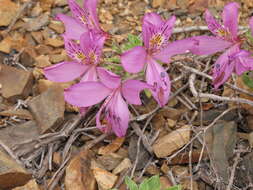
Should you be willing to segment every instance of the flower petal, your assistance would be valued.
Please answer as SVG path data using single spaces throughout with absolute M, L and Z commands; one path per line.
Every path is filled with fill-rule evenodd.
M 187 39 L 179 40 L 178 40 L 171 43 L 165 48 L 159 52 L 154 55 L 153 57 L 158 60 L 163 61 L 161 62 L 167 63 L 169 62 L 169 58 L 175 55 L 182 54 L 186 53 L 194 47 L 195 41 L 190 38 Z
M 123 97 L 127 100 L 128 103 L 132 104 L 141 105 L 141 101 L 139 96 L 141 91 L 145 89 L 151 89 L 151 86 L 146 83 L 136 80 L 128 80 L 123 83 L 121 88 Z
M 206 55 L 213 54 L 217 52 L 222 51 L 231 46 L 233 44 L 229 42 L 216 37 L 210 36 L 197 36 L 192 38 L 195 42 L 194 46 L 191 50 L 192 53 L 199 55 Z
M 61 36 L 64 38 L 65 49 L 69 57 L 70 57 L 80 63 L 85 59 L 85 57 L 84 53 L 83 53 L 81 48 L 80 45 L 74 42 L 67 37 L 65 33 L 64 35 Z
M 88 82 L 81 82 L 70 87 L 71 88 L 65 89 L 64 95 L 66 101 L 71 104 L 80 107 L 86 107 L 94 105 L 98 103 L 111 93 L 111 90 L 109 89 L 101 83 L 99 82 L 90 81 Z
M 81 82 L 90 81 L 98 81 L 98 78 L 96 68 L 97 68 L 96 65 L 91 65 L 87 70 L 83 76 L 82 75 Z
M 63 22 L 65 26 L 65 32 L 66 36 L 70 39 L 76 40 L 80 40 L 80 38 L 81 34 L 87 31 L 87 27 L 83 26 L 73 18 L 69 16 L 62 14 L 58 14 L 55 18 Z
M 247 71 L 253 70 L 253 57 L 252 57 L 250 52 L 243 50 L 242 50 L 236 55 L 235 60 L 235 71 L 237 75 L 240 75 Z
M 137 46 L 133 48 L 132 49 L 125 52 L 121 55 L 121 61 L 122 65 L 127 72 L 132 73 L 137 73 L 141 71 L 144 66 L 145 62 L 146 64 L 146 60 L 147 54 L 145 48 L 141 46 Z
M 82 50 L 87 57 L 90 57 L 90 54 L 94 54 L 95 57 L 93 58 L 95 62 L 95 64 L 98 63 L 99 60 L 101 55 L 103 46 L 104 46 L 105 38 L 105 37 L 100 35 L 96 33 L 95 32 L 94 30 L 90 30 L 90 31 L 83 33 L 80 38 L 80 45 Z
M 87 26 L 88 18 L 88 14 L 87 10 L 81 8 L 77 2 L 75 1 L 77 0 L 68 0 L 69 7 L 71 11 L 74 18 L 76 18 L 77 21 L 84 26 L 88 27 Z
M 143 21 L 144 25 L 145 23 L 149 23 L 155 26 L 158 26 L 159 27 L 164 24 L 164 22 L 160 15 L 156 13 L 146 13 L 144 16 Z
M 217 60 L 214 65 L 213 72 L 213 84 L 216 90 L 219 86 L 226 82 L 231 75 L 234 69 L 235 65 L 234 59 L 235 59 L 234 55 L 240 51 L 238 45 L 236 45 L 230 48 L 221 55 Z
M 119 87 L 120 83 L 121 83 L 121 79 L 120 76 L 117 75 L 101 67 L 97 67 L 97 71 L 100 81 L 106 86 L 111 89 L 115 89 L 115 88 Z
M 88 11 L 89 15 L 89 21 L 88 19 L 89 25 L 93 25 L 94 28 L 98 30 L 101 30 L 99 26 L 99 20 L 97 14 L 97 8 L 98 0 L 84 0 L 83 5 L 84 9 L 86 9 Z
M 169 19 L 164 22 L 163 26 L 161 26 L 160 32 L 164 34 L 166 36 L 166 40 L 168 40 L 170 37 L 172 33 L 173 29 L 174 26 L 176 21 L 176 17 L 175 16 L 171 16 Z
M 171 86 L 170 80 L 168 74 L 160 64 L 151 59 L 147 65 L 146 76 L 146 80 L 148 84 L 152 85 L 152 89 L 151 91 L 153 96 L 161 107 L 167 104 L 169 97 Z
M 253 17 L 251 17 L 249 25 L 250 25 L 251 33 L 253 37 Z
M 225 27 L 228 28 L 229 32 L 231 33 L 233 38 L 237 38 L 238 26 L 238 11 L 239 7 L 240 7 L 238 3 L 234 2 L 233 2 L 226 5 L 223 10 L 222 16 L 224 24 Z
M 205 19 L 208 27 L 211 32 L 215 35 L 219 35 L 219 30 L 224 30 L 224 28 L 213 16 L 208 9 L 207 11 L 206 9 L 205 14 Z
M 113 118 L 112 127 L 112 129 L 114 132 L 118 137 L 122 137 L 126 135 L 126 131 L 127 131 L 130 118 L 130 113 L 128 107 L 128 106 L 124 100 L 123 99 L 120 93 L 119 92 L 115 98 L 114 104 L 112 105 L 116 118 Z
M 44 73 L 47 79 L 56 82 L 67 82 L 75 79 L 82 75 L 88 68 L 88 66 L 74 62 L 61 62 L 63 63 L 56 64 L 52 66 L 48 67 L 44 69 Z

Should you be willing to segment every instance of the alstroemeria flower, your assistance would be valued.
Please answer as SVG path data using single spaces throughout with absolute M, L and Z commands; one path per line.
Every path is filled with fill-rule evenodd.
M 198 55 L 207 55 L 216 53 L 221 51 L 225 51 L 218 59 L 214 64 L 213 73 L 213 84 L 216 89 L 225 82 L 226 82 L 233 72 L 235 72 L 240 75 L 244 71 L 251 70 L 252 67 L 250 63 L 245 62 L 245 60 L 251 61 L 249 52 L 240 49 L 242 41 L 238 35 L 238 11 L 239 5 L 234 2 L 226 5 L 224 8 L 222 15 L 223 25 L 212 16 L 210 12 L 206 9 L 205 15 L 205 19 L 207 23 L 209 29 L 215 36 L 199 36 L 191 38 L 196 41 L 195 42 L 194 48 L 191 49 L 191 52 Z
M 168 102 L 170 90 L 171 86 L 169 77 L 167 73 L 161 65 L 157 61 L 168 63 L 170 57 L 177 54 L 184 53 L 192 47 L 193 43 L 192 41 L 187 39 L 173 42 L 174 43 L 169 43 L 169 39 L 171 35 L 176 18 L 174 16 L 164 22 L 159 15 L 155 13 L 148 13 L 143 17 L 142 35 L 142 39 L 144 43 L 144 46 L 138 46 L 126 52 L 121 55 L 121 61 L 123 66 L 125 70 L 131 73 L 135 73 L 140 72 L 145 65 L 146 79 L 147 83 L 153 86 L 152 94 L 160 106 L 164 106 Z
M 80 45 L 67 38 L 65 35 L 63 35 L 65 44 L 65 48 L 68 54 L 74 61 L 65 61 L 46 68 L 44 69 L 44 73 L 47 79 L 56 82 L 66 82 L 71 81 L 81 76 L 81 81 L 97 81 L 98 76 L 97 75 L 97 69 L 101 54 L 105 38 L 99 35 L 92 32 L 87 32 L 81 35 L 80 41 Z
M 130 118 L 130 114 L 128 106 L 123 97 L 127 100 L 128 103 L 141 105 L 141 101 L 139 95 L 140 91 L 150 86 L 138 80 L 128 80 L 122 83 L 119 76 L 106 70 L 102 68 L 98 68 L 98 71 L 101 77 L 100 78 L 101 82 L 81 82 L 65 90 L 65 100 L 69 103 L 76 106 L 81 107 L 86 107 L 94 105 L 100 102 L 105 99 L 101 107 L 96 116 L 96 122 L 98 128 L 105 132 L 110 132 L 112 131 L 119 137 L 125 136 Z
M 100 28 L 97 13 L 97 6 L 98 0 L 84 0 L 83 4 L 83 8 L 82 8 L 77 4 L 75 0 L 68 0 L 68 3 L 73 16 L 73 17 L 62 14 L 58 14 L 55 18 L 63 22 L 65 26 L 65 34 L 69 39 L 78 40 L 80 39 L 81 35 L 89 30 L 93 30 L 105 37 L 109 36 Z
M 216 89 L 221 85 L 227 81 L 233 72 L 234 72 L 238 75 L 240 75 L 247 71 L 252 70 L 253 70 L 253 57 L 252 57 L 250 52 L 243 50 L 240 49 L 239 45 L 235 45 L 223 53 L 217 60 L 213 69 L 213 82 L 214 86 Z

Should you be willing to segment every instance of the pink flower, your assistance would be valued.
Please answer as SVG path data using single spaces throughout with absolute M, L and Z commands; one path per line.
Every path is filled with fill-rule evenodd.
M 105 38 L 99 35 L 92 32 L 85 32 L 81 37 L 80 41 L 80 45 L 67 38 L 66 35 L 63 35 L 65 44 L 65 48 L 68 55 L 74 60 L 69 62 L 65 61 L 46 68 L 44 69 L 44 73 L 47 79 L 56 82 L 66 82 L 71 81 L 81 76 L 81 81 L 97 81 L 97 70 Z
M 123 97 L 131 104 L 142 104 L 139 95 L 140 91 L 146 88 L 150 88 L 147 84 L 137 80 L 128 80 L 122 83 L 120 77 L 102 68 L 98 68 L 98 72 L 100 73 L 100 78 L 101 82 L 96 82 L 92 81 L 88 82 L 81 82 L 65 90 L 65 100 L 69 103 L 76 106 L 81 107 L 86 107 L 94 105 L 100 102 L 105 99 L 101 107 L 96 116 L 97 127 L 103 131 L 108 132 L 112 131 L 119 137 L 125 136 L 130 118 L 130 113 L 128 109 L 128 106 Z
M 83 8 L 82 8 L 77 4 L 75 0 L 68 0 L 68 3 L 73 16 L 73 17 L 62 14 L 57 14 L 56 18 L 64 23 L 65 27 L 65 34 L 69 39 L 78 40 L 80 39 L 81 35 L 89 30 L 93 30 L 105 37 L 109 36 L 100 28 L 96 8 L 97 10 L 97 6 L 98 0 L 84 0 L 83 4 Z
M 144 46 L 137 46 L 132 49 L 127 51 L 121 55 L 121 61 L 123 66 L 125 70 L 131 73 L 135 73 L 139 72 L 143 69 L 145 64 L 146 78 L 147 83 L 153 86 L 152 94 L 160 106 L 164 106 L 168 102 L 170 90 L 171 86 L 169 77 L 167 73 L 164 69 L 157 61 L 168 63 L 170 57 L 177 54 L 184 53 L 193 46 L 193 41 L 188 39 L 178 41 L 171 43 L 168 41 L 171 35 L 176 18 L 174 16 L 164 22 L 159 15 L 155 13 L 149 13 L 144 16 L 142 30 L 142 39 L 144 43 Z
M 207 55 L 215 53 L 221 51 L 225 51 L 218 59 L 214 64 L 213 73 L 213 84 L 216 89 L 221 85 L 226 82 L 233 72 L 239 75 L 248 70 L 252 70 L 253 59 L 250 57 L 250 53 L 246 51 L 240 49 L 242 41 L 238 35 L 238 11 L 239 5 L 234 2 L 226 5 L 222 13 L 223 25 L 214 18 L 208 10 L 205 13 L 205 19 L 207 23 L 209 29 L 215 36 L 199 36 L 191 38 L 195 40 L 195 44 L 191 51 L 193 53 L 200 55 Z M 253 27 L 253 20 L 252 25 Z
M 234 72 L 238 75 L 240 75 L 247 71 L 252 70 L 253 70 L 253 57 L 251 57 L 251 53 L 247 51 L 239 49 L 241 48 L 237 45 L 235 45 L 223 53 L 217 60 L 214 66 L 213 71 L 213 82 L 214 86 L 216 89 L 221 85 L 227 81 L 233 72 Z

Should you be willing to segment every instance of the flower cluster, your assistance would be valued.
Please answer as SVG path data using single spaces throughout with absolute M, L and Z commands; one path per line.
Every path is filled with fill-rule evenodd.
M 223 20 L 223 25 L 214 18 L 208 10 L 205 13 L 205 17 L 208 27 L 214 36 L 198 36 L 172 42 L 169 41 L 176 19 L 174 15 L 167 20 L 163 20 L 157 13 L 146 13 L 143 19 L 142 32 L 143 46 L 137 46 L 121 54 L 120 59 L 124 70 L 130 73 L 138 73 L 143 70 L 145 74 L 145 82 L 137 80 L 131 80 L 129 79 L 122 81 L 120 76 L 113 73 L 100 66 L 101 61 L 103 46 L 109 35 L 100 28 L 97 13 L 97 0 L 84 0 L 83 8 L 78 5 L 74 0 L 67 0 L 72 13 L 72 17 L 60 13 L 56 18 L 64 23 L 65 27 L 65 32 L 62 36 L 64 40 L 66 50 L 68 55 L 73 61 L 65 61 L 55 65 L 46 68 L 44 72 L 47 79 L 57 82 L 65 82 L 78 79 L 78 83 L 65 90 L 64 95 L 67 102 L 84 110 L 103 101 L 103 102 L 96 116 L 97 127 L 105 132 L 114 132 L 118 137 L 125 136 L 130 118 L 130 113 L 128 108 L 128 104 L 140 105 L 141 101 L 139 97 L 140 92 L 145 89 L 150 90 L 154 98 L 161 107 L 167 104 L 169 98 L 171 86 L 170 79 L 167 72 L 161 64 L 168 64 L 172 56 L 189 52 L 199 55 L 207 55 L 222 51 L 225 51 L 214 64 L 213 73 L 213 82 L 215 89 L 227 81 L 233 70 L 239 75 L 248 70 L 253 70 L 253 59 L 248 51 L 241 49 L 242 39 L 238 34 L 238 11 L 239 5 L 236 3 L 231 3 L 225 6 L 222 16 Z M 250 26 L 253 34 L 253 17 L 250 22 Z

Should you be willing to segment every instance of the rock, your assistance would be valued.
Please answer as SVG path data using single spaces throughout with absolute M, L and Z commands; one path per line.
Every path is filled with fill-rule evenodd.
M 117 176 L 103 169 L 96 167 L 98 168 L 93 168 L 92 170 L 99 187 L 103 190 L 111 189 L 114 185 L 116 182 L 118 178 Z
M 40 94 L 46 91 L 50 88 L 54 86 L 58 86 L 63 89 L 67 88 L 74 84 L 74 82 L 70 81 L 72 82 L 68 82 L 60 83 L 54 82 L 47 80 L 43 79 L 39 79 L 41 80 L 38 80 L 38 91 Z
M 36 4 L 31 11 L 31 16 L 34 17 L 38 17 L 42 12 L 43 11 L 40 5 L 40 3 L 36 3 Z
M 12 190 L 41 190 L 39 186 L 38 185 L 35 180 L 30 180 L 28 183 L 21 187 L 17 187 Z
M 121 158 L 123 157 L 119 155 L 114 153 L 109 153 L 111 154 L 108 154 L 101 156 L 98 157 L 97 162 L 101 163 L 106 170 L 110 171 L 116 168 L 121 162 L 123 158 Z
M 35 97 L 31 100 L 28 102 L 28 106 L 31 112 L 34 117 L 40 128 L 40 132 L 43 133 L 49 129 L 60 124 L 63 120 L 64 116 L 65 104 L 63 92 L 63 89 L 58 86 L 52 86 L 52 88 L 50 88 L 45 92 Z
M 31 51 L 23 51 L 20 56 L 20 60 L 21 64 L 25 66 L 26 67 L 31 67 L 33 66 L 35 61 L 33 57 L 35 55 L 35 51 L 33 50 Z
M 43 28 L 43 27 L 48 25 L 49 23 L 49 15 L 47 14 L 44 14 L 40 15 L 40 16 L 36 18 L 32 18 L 28 19 L 26 24 L 25 25 L 25 29 L 30 32 L 35 31 L 37 31 Z
M 51 61 L 49 62 L 56 63 L 62 62 L 67 59 L 67 56 L 65 54 L 61 53 L 62 54 L 55 54 L 49 55 L 49 59 Z
M 24 185 L 31 179 L 32 175 L 30 174 L 24 169 L 19 165 L 11 158 L 7 155 L 1 151 L 0 152 L 0 189 L 9 189 L 14 188 L 18 186 L 22 186 Z
M 71 160 L 69 164 L 66 169 L 65 182 L 65 186 L 66 190 L 96 190 L 96 181 L 94 177 L 93 173 L 90 168 L 91 166 L 91 161 L 94 157 L 94 155 L 89 151 L 85 151 L 81 152 Z
M 24 142 L 24 141 L 29 140 L 36 139 L 39 135 L 39 130 L 35 122 L 33 121 L 29 121 L 15 126 L 9 126 L 0 130 L 0 140 L 7 146 L 11 148 L 12 147 L 17 144 Z
M 142 142 L 140 144 L 138 159 L 139 158 L 136 166 L 136 170 L 140 170 L 144 168 L 149 160 L 150 159 L 150 155 L 149 153 L 144 146 Z M 138 137 L 135 135 L 133 135 L 130 140 L 128 151 L 129 155 L 129 157 L 132 163 L 134 163 L 137 155 L 137 147 Z
M 51 62 L 49 60 L 49 56 L 47 55 L 41 55 L 35 58 L 36 62 L 36 67 L 43 68 L 50 66 L 51 66 Z
M 155 8 L 162 7 L 164 5 L 165 1 L 166 0 L 153 0 L 152 3 L 152 7 Z
M 104 155 L 109 154 L 115 152 L 121 147 L 124 142 L 125 138 L 123 137 L 119 138 L 118 136 L 117 138 L 113 140 L 113 142 L 108 145 L 104 147 L 102 147 L 99 149 L 98 154 Z
M 53 48 L 50 46 L 49 46 L 42 44 L 38 44 L 40 45 L 36 46 L 36 48 L 35 48 L 37 53 L 40 55 L 50 54 L 52 52 Z
M 10 0 L 1 0 L 0 3 L 0 26 L 7 26 L 11 23 L 12 19 L 16 16 L 18 9 L 18 8 L 17 4 L 13 2 Z
M 170 155 L 175 151 L 179 149 L 187 143 L 189 142 L 190 138 L 190 131 L 191 131 L 190 127 L 186 125 L 170 133 L 165 136 L 160 138 L 154 143 L 153 148 L 155 154 L 158 158 L 162 158 L 166 157 Z
M 124 171 L 132 166 L 131 162 L 129 158 L 125 158 L 113 171 L 112 173 L 116 175 Z
M 53 29 L 53 30 L 59 34 L 61 34 L 65 31 L 63 23 L 59 21 L 51 21 L 49 25 L 49 28 Z
M 236 136 L 237 126 L 235 122 L 231 121 L 232 122 L 221 121 L 217 123 L 213 126 L 214 127 L 208 129 L 205 136 L 205 140 L 212 163 L 216 171 L 218 176 L 226 183 L 228 183 L 229 177 L 228 169 L 229 167 L 229 159 L 233 157 L 233 151 L 236 145 L 236 140 L 237 142 Z
M 35 32 L 31 32 L 31 34 L 33 38 L 38 44 L 42 44 L 43 42 L 43 36 L 41 32 L 42 31 L 33 31 Z
M 68 4 L 67 0 L 55 0 L 54 5 L 57 6 L 64 6 L 68 5 Z
M 53 47 L 62 47 L 64 45 L 64 41 L 62 39 L 56 38 L 48 38 L 45 40 L 45 44 L 48 45 L 52 46 Z
M 28 71 L 26 71 L 9 66 L 3 65 L 1 65 L 2 69 L 0 72 L 0 82 L 2 85 L 2 90 L 1 88 L 2 95 L 3 97 L 8 99 L 9 100 L 14 101 L 19 98 L 19 99 L 23 99 L 27 97 L 31 91 L 32 90 L 33 78 L 32 73 Z
M 10 37 L 7 37 L 3 39 L 0 43 L 0 51 L 4 53 L 8 53 L 6 54 L 10 53 L 12 45 L 12 39 L 11 41 Z

